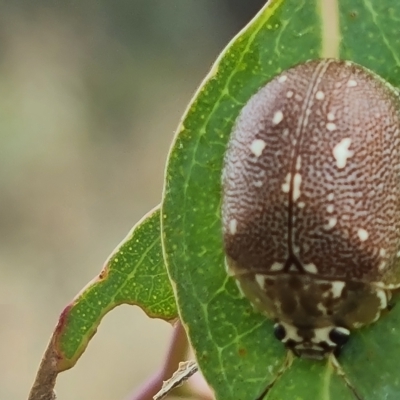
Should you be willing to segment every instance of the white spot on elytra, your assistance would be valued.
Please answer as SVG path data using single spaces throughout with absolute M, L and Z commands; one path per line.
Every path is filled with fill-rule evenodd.
M 357 82 L 355 80 L 351 79 L 347 82 L 347 86 L 349 87 L 353 87 L 357 86 Z
M 317 268 L 314 263 L 311 263 L 303 265 L 304 270 L 307 272 L 315 274 L 318 272 Z
M 335 117 L 334 113 L 330 112 L 327 114 L 327 118 L 329 121 L 333 121 L 335 118 Z
M 353 155 L 353 152 L 349 150 L 349 148 L 351 144 L 351 139 L 349 138 L 343 138 L 333 149 L 333 156 L 334 156 L 336 160 L 336 164 L 339 169 L 344 168 L 346 165 L 347 159 Z
M 264 289 L 265 280 L 265 276 L 261 274 L 256 274 L 255 277 L 255 279 L 257 283 L 261 289 Z
M 326 128 L 330 131 L 333 131 L 337 129 L 335 128 L 337 128 L 335 123 L 329 122 L 326 124 Z
M 275 112 L 272 120 L 272 123 L 275 125 L 279 124 L 283 119 L 283 115 L 282 110 L 281 112 L 280 110 Z
M 328 213 L 332 213 L 334 209 L 334 206 L 332 205 L 328 205 L 327 207 L 327 211 Z
M 289 90 L 288 92 L 287 90 L 286 97 L 288 98 L 292 98 L 294 93 L 292 92 L 294 91 Z
M 237 231 L 237 221 L 236 219 L 232 219 L 231 221 L 230 219 L 229 226 L 229 231 L 231 235 L 235 235 Z
M 366 229 L 360 228 L 357 232 L 358 236 L 361 241 L 366 241 L 368 239 L 369 235 L 368 231 L 364 230 Z
M 328 220 L 328 224 L 329 228 L 333 228 L 336 224 L 337 222 L 337 218 L 335 217 L 330 218 Z
M 386 250 L 382 248 L 381 248 L 379 253 L 381 257 L 384 257 L 386 254 Z
M 399 250 L 396 254 L 397 257 L 400 257 L 400 252 Z
M 296 170 L 300 170 L 301 166 L 301 156 L 298 156 L 296 160 Z
M 341 281 L 333 281 L 331 285 L 332 297 L 334 298 L 338 298 L 341 296 L 345 283 Z
M 278 78 L 278 82 L 282 83 L 286 81 L 287 80 L 287 76 L 286 75 L 282 75 Z
M 324 92 L 320 91 L 317 91 L 315 96 L 317 100 L 323 100 L 325 96 Z
M 297 173 L 294 175 L 293 188 L 293 201 L 297 201 L 300 196 L 301 192 L 300 191 L 300 187 L 302 178 L 301 174 Z
M 327 197 L 328 200 L 331 201 L 334 199 L 334 194 L 333 193 L 329 193 Z
M 303 202 L 299 202 L 298 205 L 299 208 L 304 208 L 305 207 L 305 203 Z
M 253 141 L 250 146 L 250 149 L 255 156 L 258 157 L 262 154 L 262 152 L 266 146 L 265 140 L 257 139 Z
M 289 173 L 288 173 L 285 179 L 285 181 L 282 185 L 282 191 L 285 193 L 289 193 L 290 187 L 291 174 Z
M 280 271 L 284 268 L 284 264 L 283 263 L 275 262 L 274 262 L 270 268 L 270 271 Z
M 337 222 L 337 218 L 335 217 L 333 217 L 328 219 L 328 224 L 324 226 L 327 230 L 331 229 L 335 226 Z
M 287 137 L 289 133 L 289 129 L 287 128 L 285 128 L 282 133 L 283 136 Z
M 255 187 L 262 187 L 263 183 L 262 181 L 254 181 L 253 183 Z

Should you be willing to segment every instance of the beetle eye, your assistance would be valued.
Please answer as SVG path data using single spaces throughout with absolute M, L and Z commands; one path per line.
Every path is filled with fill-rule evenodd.
M 286 334 L 286 330 L 285 329 L 281 324 L 277 323 L 274 326 L 274 334 L 276 338 L 280 341 L 281 341 L 285 338 Z
M 340 347 L 344 345 L 348 340 L 349 338 L 350 332 L 348 329 L 341 327 L 337 327 L 333 329 L 332 329 L 329 334 L 329 339 L 333 342 L 338 346 Z

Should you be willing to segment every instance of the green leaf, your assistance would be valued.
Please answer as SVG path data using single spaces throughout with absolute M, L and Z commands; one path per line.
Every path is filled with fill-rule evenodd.
M 139 222 L 116 249 L 109 258 L 100 274 L 67 306 L 61 316 L 53 338 L 53 345 L 58 356 L 58 363 L 57 368 L 59 372 L 72 367 L 84 351 L 91 338 L 95 333 L 104 315 L 120 304 L 131 304 L 140 306 L 148 316 L 169 321 L 177 318 L 177 313 L 175 301 L 171 285 L 165 267 L 162 254 L 160 226 L 160 210 L 156 208 Z
M 200 89 L 184 119 L 169 158 L 163 207 L 163 235 L 167 265 L 172 279 L 176 286 L 176 294 L 182 319 L 186 325 L 202 372 L 215 391 L 217 397 L 225 400 L 254 399 L 266 384 L 270 382 L 283 363 L 285 352 L 282 346 L 272 335 L 272 323 L 254 312 L 246 299 L 241 299 L 233 281 L 226 276 L 222 246 L 220 214 L 220 182 L 223 154 L 234 121 L 240 110 L 252 94 L 278 72 L 297 62 L 320 56 L 322 47 L 320 30 L 321 24 L 314 2 L 285 1 L 272 1 L 227 48 Z
M 162 212 L 163 245 L 166 263 L 172 280 L 179 309 L 202 372 L 214 390 L 217 400 L 253 400 L 278 376 L 285 359 L 285 350 L 272 334 L 272 323 L 253 311 L 247 299 L 241 298 L 233 280 L 225 273 L 220 216 L 222 159 L 233 124 L 241 108 L 256 91 L 280 71 L 307 59 L 329 56 L 345 57 L 363 63 L 394 83 L 398 83 L 399 36 L 393 34 L 400 11 L 400 2 L 376 0 L 342 0 L 333 11 L 326 6 L 335 2 L 304 0 L 271 0 L 256 17 L 226 48 L 197 92 L 182 121 L 168 160 Z M 371 355 L 370 345 L 379 346 L 379 337 L 372 334 L 378 326 L 384 331 L 392 331 L 397 326 L 397 308 L 390 313 L 393 318 L 382 318 L 376 325 L 363 329 L 352 337 L 340 359 L 349 379 L 364 396 L 364 400 L 380 398 L 392 399 L 397 387 L 396 371 L 387 360 L 400 346 L 400 336 L 392 335 L 385 353 Z M 296 360 L 277 380 L 268 397 L 278 399 L 295 398 L 294 393 L 302 393 L 297 398 L 315 398 L 313 393 L 321 393 L 322 399 L 355 398 L 342 377 L 332 370 L 332 365 L 325 362 L 309 362 Z M 360 357 L 368 357 L 387 371 L 388 376 L 373 380 L 373 372 L 378 375 L 383 372 L 371 363 L 366 369 L 372 372 L 363 376 L 363 367 L 357 363 L 355 353 Z M 369 19 L 353 16 L 379 9 L 380 17 L 374 12 Z M 366 43 L 372 34 L 374 51 L 366 52 Z M 341 40 L 331 40 L 333 30 Z M 379 57 L 380 48 L 385 48 L 383 58 Z
M 388 314 L 382 317 L 377 323 L 356 332 L 352 335 L 350 344 L 345 346 L 345 350 L 339 360 L 348 379 L 357 390 L 364 400 L 374 400 L 378 399 L 395 400 L 399 399 L 400 389 L 400 377 L 398 371 L 398 362 L 400 354 L 400 304 L 397 304 Z
M 400 5 L 398 0 L 343 0 L 339 2 L 340 18 L 340 27 L 342 34 L 342 39 L 340 45 L 340 58 L 350 59 L 374 71 L 380 75 L 395 86 L 400 87 L 400 35 L 399 31 L 400 17 Z

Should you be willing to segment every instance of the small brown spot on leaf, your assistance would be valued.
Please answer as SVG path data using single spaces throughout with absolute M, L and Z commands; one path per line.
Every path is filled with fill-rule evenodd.
M 239 356 L 244 357 L 247 355 L 247 350 L 245 348 L 241 348 L 238 350 Z
M 100 279 L 98 280 L 103 280 L 107 278 L 109 273 L 109 268 L 107 264 L 100 273 L 98 277 Z

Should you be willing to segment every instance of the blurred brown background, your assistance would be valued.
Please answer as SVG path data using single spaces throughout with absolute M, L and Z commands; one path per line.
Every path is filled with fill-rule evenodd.
M 14 400 L 26 398 L 45 347 L 62 309 L 81 288 L 100 271 L 105 259 L 140 217 L 158 203 L 161 195 L 164 163 L 173 134 L 186 105 L 218 54 L 239 29 L 258 11 L 265 1 L 219 0 L 35 0 L 0 0 L 0 366 L 0 400 Z M 75 368 L 60 375 L 56 389 L 60 400 L 92 399 L 101 400 L 122 399 L 149 376 L 162 361 L 172 328 L 165 322 L 148 319 L 140 309 L 122 305 L 108 315 Z

